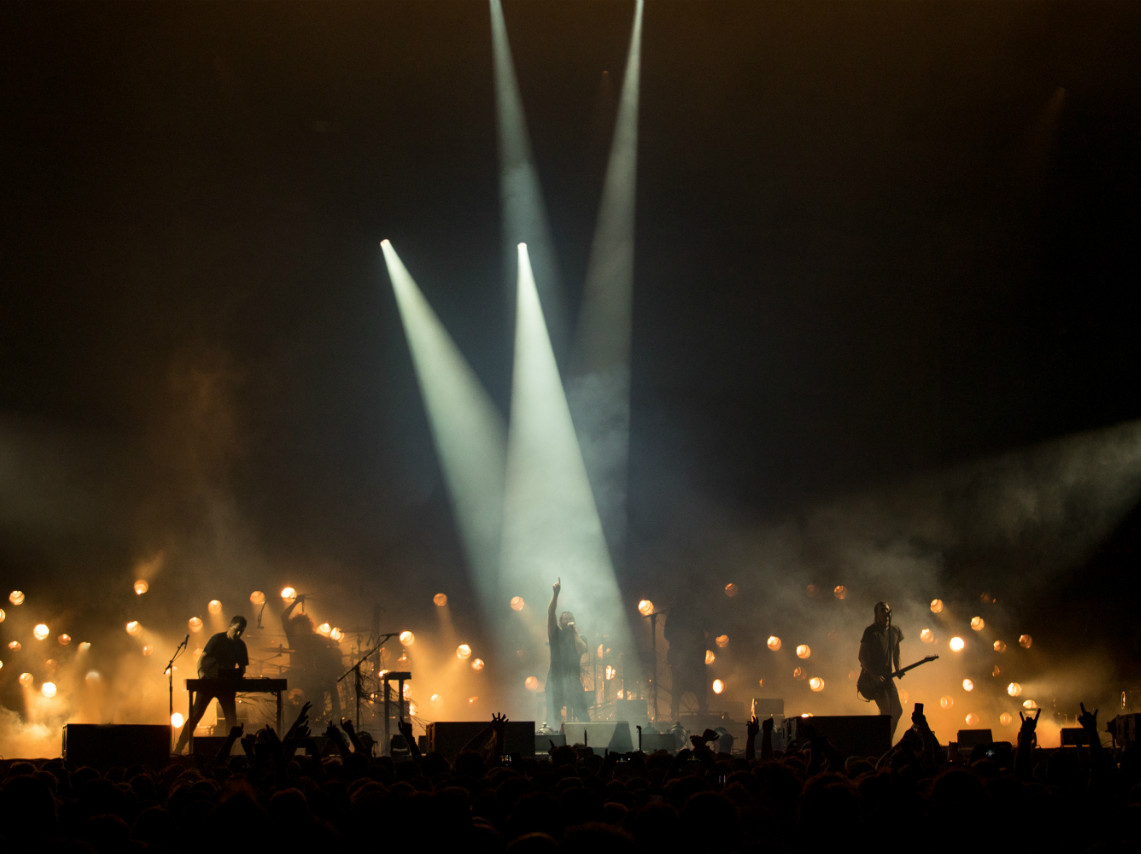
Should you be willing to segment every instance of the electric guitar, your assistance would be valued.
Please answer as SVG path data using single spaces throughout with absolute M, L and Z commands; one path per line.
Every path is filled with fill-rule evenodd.
M 857 681 L 857 693 L 865 700 L 870 702 L 883 691 L 884 684 L 879 682 L 877 678 L 862 669 Z M 890 674 L 890 678 L 894 679 L 919 666 L 938 659 L 938 655 L 930 655 L 922 659 L 898 670 Z

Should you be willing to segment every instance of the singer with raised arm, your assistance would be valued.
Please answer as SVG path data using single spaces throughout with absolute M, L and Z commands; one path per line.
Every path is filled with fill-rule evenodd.
M 892 676 L 900 671 L 900 644 L 903 638 L 902 630 L 892 624 L 890 604 L 881 601 L 874 605 L 874 623 L 866 627 L 861 639 L 858 657 L 862 671 L 858 685 L 860 693 L 877 704 L 880 715 L 890 715 L 892 740 L 902 713 L 902 705 Z
M 546 687 L 550 724 L 563 721 L 563 710 L 565 706 L 567 721 L 589 721 L 589 712 L 581 677 L 581 660 L 587 649 L 587 644 L 577 632 L 574 616 L 570 611 L 565 611 L 556 618 L 558 598 L 561 590 L 561 576 L 553 586 L 553 594 L 548 610 L 548 636 L 550 651 L 550 664 Z
M 233 617 L 226 631 L 217 633 L 208 640 L 198 663 L 198 678 L 219 679 L 233 679 L 235 686 L 235 691 L 222 690 L 202 691 L 195 696 L 195 702 L 189 718 L 181 732 L 173 753 L 180 754 L 184 750 L 196 726 L 208 708 L 211 701 L 217 698 L 222 708 L 225 717 L 227 732 L 237 726 L 236 697 L 236 684 L 244 675 L 249 663 L 248 653 L 245 642 L 240 639 L 247 626 L 247 619 L 241 615 Z

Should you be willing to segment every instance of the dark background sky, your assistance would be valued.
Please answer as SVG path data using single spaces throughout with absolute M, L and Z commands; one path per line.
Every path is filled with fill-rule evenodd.
M 487 387 L 507 412 L 512 338 L 499 216 L 489 12 L 481 1 L 8 3 L 0 11 L 1 218 L 0 223 L 0 574 L 80 623 L 115 599 L 141 559 L 163 553 L 167 605 L 155 618 L 181 625 L 188 605 L 224 584 L 239 598 L 285 579 L 326 591 L 345 608 L 381 600 L 394 622 L 416 611 L 437 589 L 463 590 L 463 561 L 378 241 L 389 238 Z M 652 2 L 646 3 L 638 179 L 628 548 L 617 559 L 624 589 L 668 597 L 680 570 L 716 566 L 769 590 L 782 583 L 752 556 L 734 568 L 722 535 L 779 520 L 803 521 L 814 504 L 1141 418 L 1136 302 L 1141 13 L 1136 2 Z M 570 309 L 583 279 L 613 120 L 613 96 L 623 71 L 634 5 L 612 0 L 504 0 L 505 17 Z M 1075 626 L 1132 638 L 1126 660 L 1136 663 L 1136 491 L 1128 493 L 1087 556 L 1055 571 L 1047 590 L 1082 612 Z M 965 549 L 941 554 L 938 583 L 972 597 L 978 575 L 999 589 L 1029 569 L 1009 552 L 982 572 Z M 797 581 L 833 578 L 805 549 Z

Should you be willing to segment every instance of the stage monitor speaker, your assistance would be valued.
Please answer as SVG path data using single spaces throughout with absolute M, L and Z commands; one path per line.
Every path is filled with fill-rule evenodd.
M 556 748 L 566 745 L 566 739 L 564 735 L 560 733 L 556 734 L 550 733 L 535 733 L 535 755 L 550 755 L 552 742 Z
M 627 753 L 635 750 L 629 722 L 621 721 L 617 722 L 565 722 L 562 727 L 562 733 L 566 736 L 567 744 L 574 745 L 586 744 L 600 753 L 604 749 L 612 752 Z
M 957 733 L 957 742 L 959 753 L 969 753 L 978 745 L 990 745 L 993 741 L 992 731 L 989 729 L 960 729 Z
M 66 724 L 63 729 L 62 754 L 65 763 L 72 768 L 87 765 L 102 769 L 118 765 L 124 766 L 145 765 L 157 770 L 165 767 L 169 762 L 172 749 L 172 730 L 170 725 Z
M 1089 746 L 1089 739 L 1083 727 L 1065 727 L 1060 730 L 1060 747 L 1079 746 Z
M 439 753 L 453 761 L 466 744 L 488 726 L 488 722 L 433 722 L 426 726 L 425 740 L 429 751 Z M 531 760 L 534 756 L 536 745 L 535 725 L 533 721 L 518 722 L 508 721 L 506 733 L 506 750 L 509 755 Z
M 797 738 L 798 727 L 802 722 L 814 729 L 817 734 L 825 738 L 845 756 L 879 757 L 891 749 L 891 717 L 886 715 L 857 715 L 853 716 L 814 716 L 804 719 L 797 717 L 786 719 L 786 729 L 790 740 Z
M 663 751 L 672 754 L 679 750 L 678 739 L 672 732 L 661 733 L 644 731 L 642 735 L 642 751 L 648 755 L 657 751 Z
M 1116 716 L 1107 726 L 1107 730 L 1112 734 L 1115 744 L 1121 747 L 1138 742 L 1138 732 L 1141 728 L 1141 714 L 1135 713 L 1129 713 Z

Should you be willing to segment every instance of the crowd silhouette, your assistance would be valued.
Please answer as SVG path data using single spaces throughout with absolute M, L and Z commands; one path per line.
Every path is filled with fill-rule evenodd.
M 499 714 L 455 758 L 420 752 L 405 721 L 389 756 L 374 756 L 371 741 L 348 721 L 311 731 L 308 704 L 283 736 L 266 727 L 251 735 L 235 726 L 215 757 L 173 757 L 166 767 L 69 768 L 62 759 L 0 761 L 0 844 L 8 851 L 155 852 L 265 851 L 375 851 L 388 847 L 461 852 L 780 852 L 1003 851 L 1138 851 L 1141 825 L 1141 771 L 1137 746 L 1103 747 L 1095 709 L 1077 715 L 1088 746 L 1044 750 L 1035 745 L 1037 715 L 1024 715 L 1016 746 L 1007 751 L 978 745 L 968 757 L 949 756 L 917 709 L 901 739 L 882 757 L 845 756 L 803 722 L 785 751 L 773 751 L 773 720 L 751 721 L 743 754 L 715 753 L 716 731 L 693 734 L 683 751 L 621 754 L 563 745 L 532 758 L 504 762 L 507 719 Z

